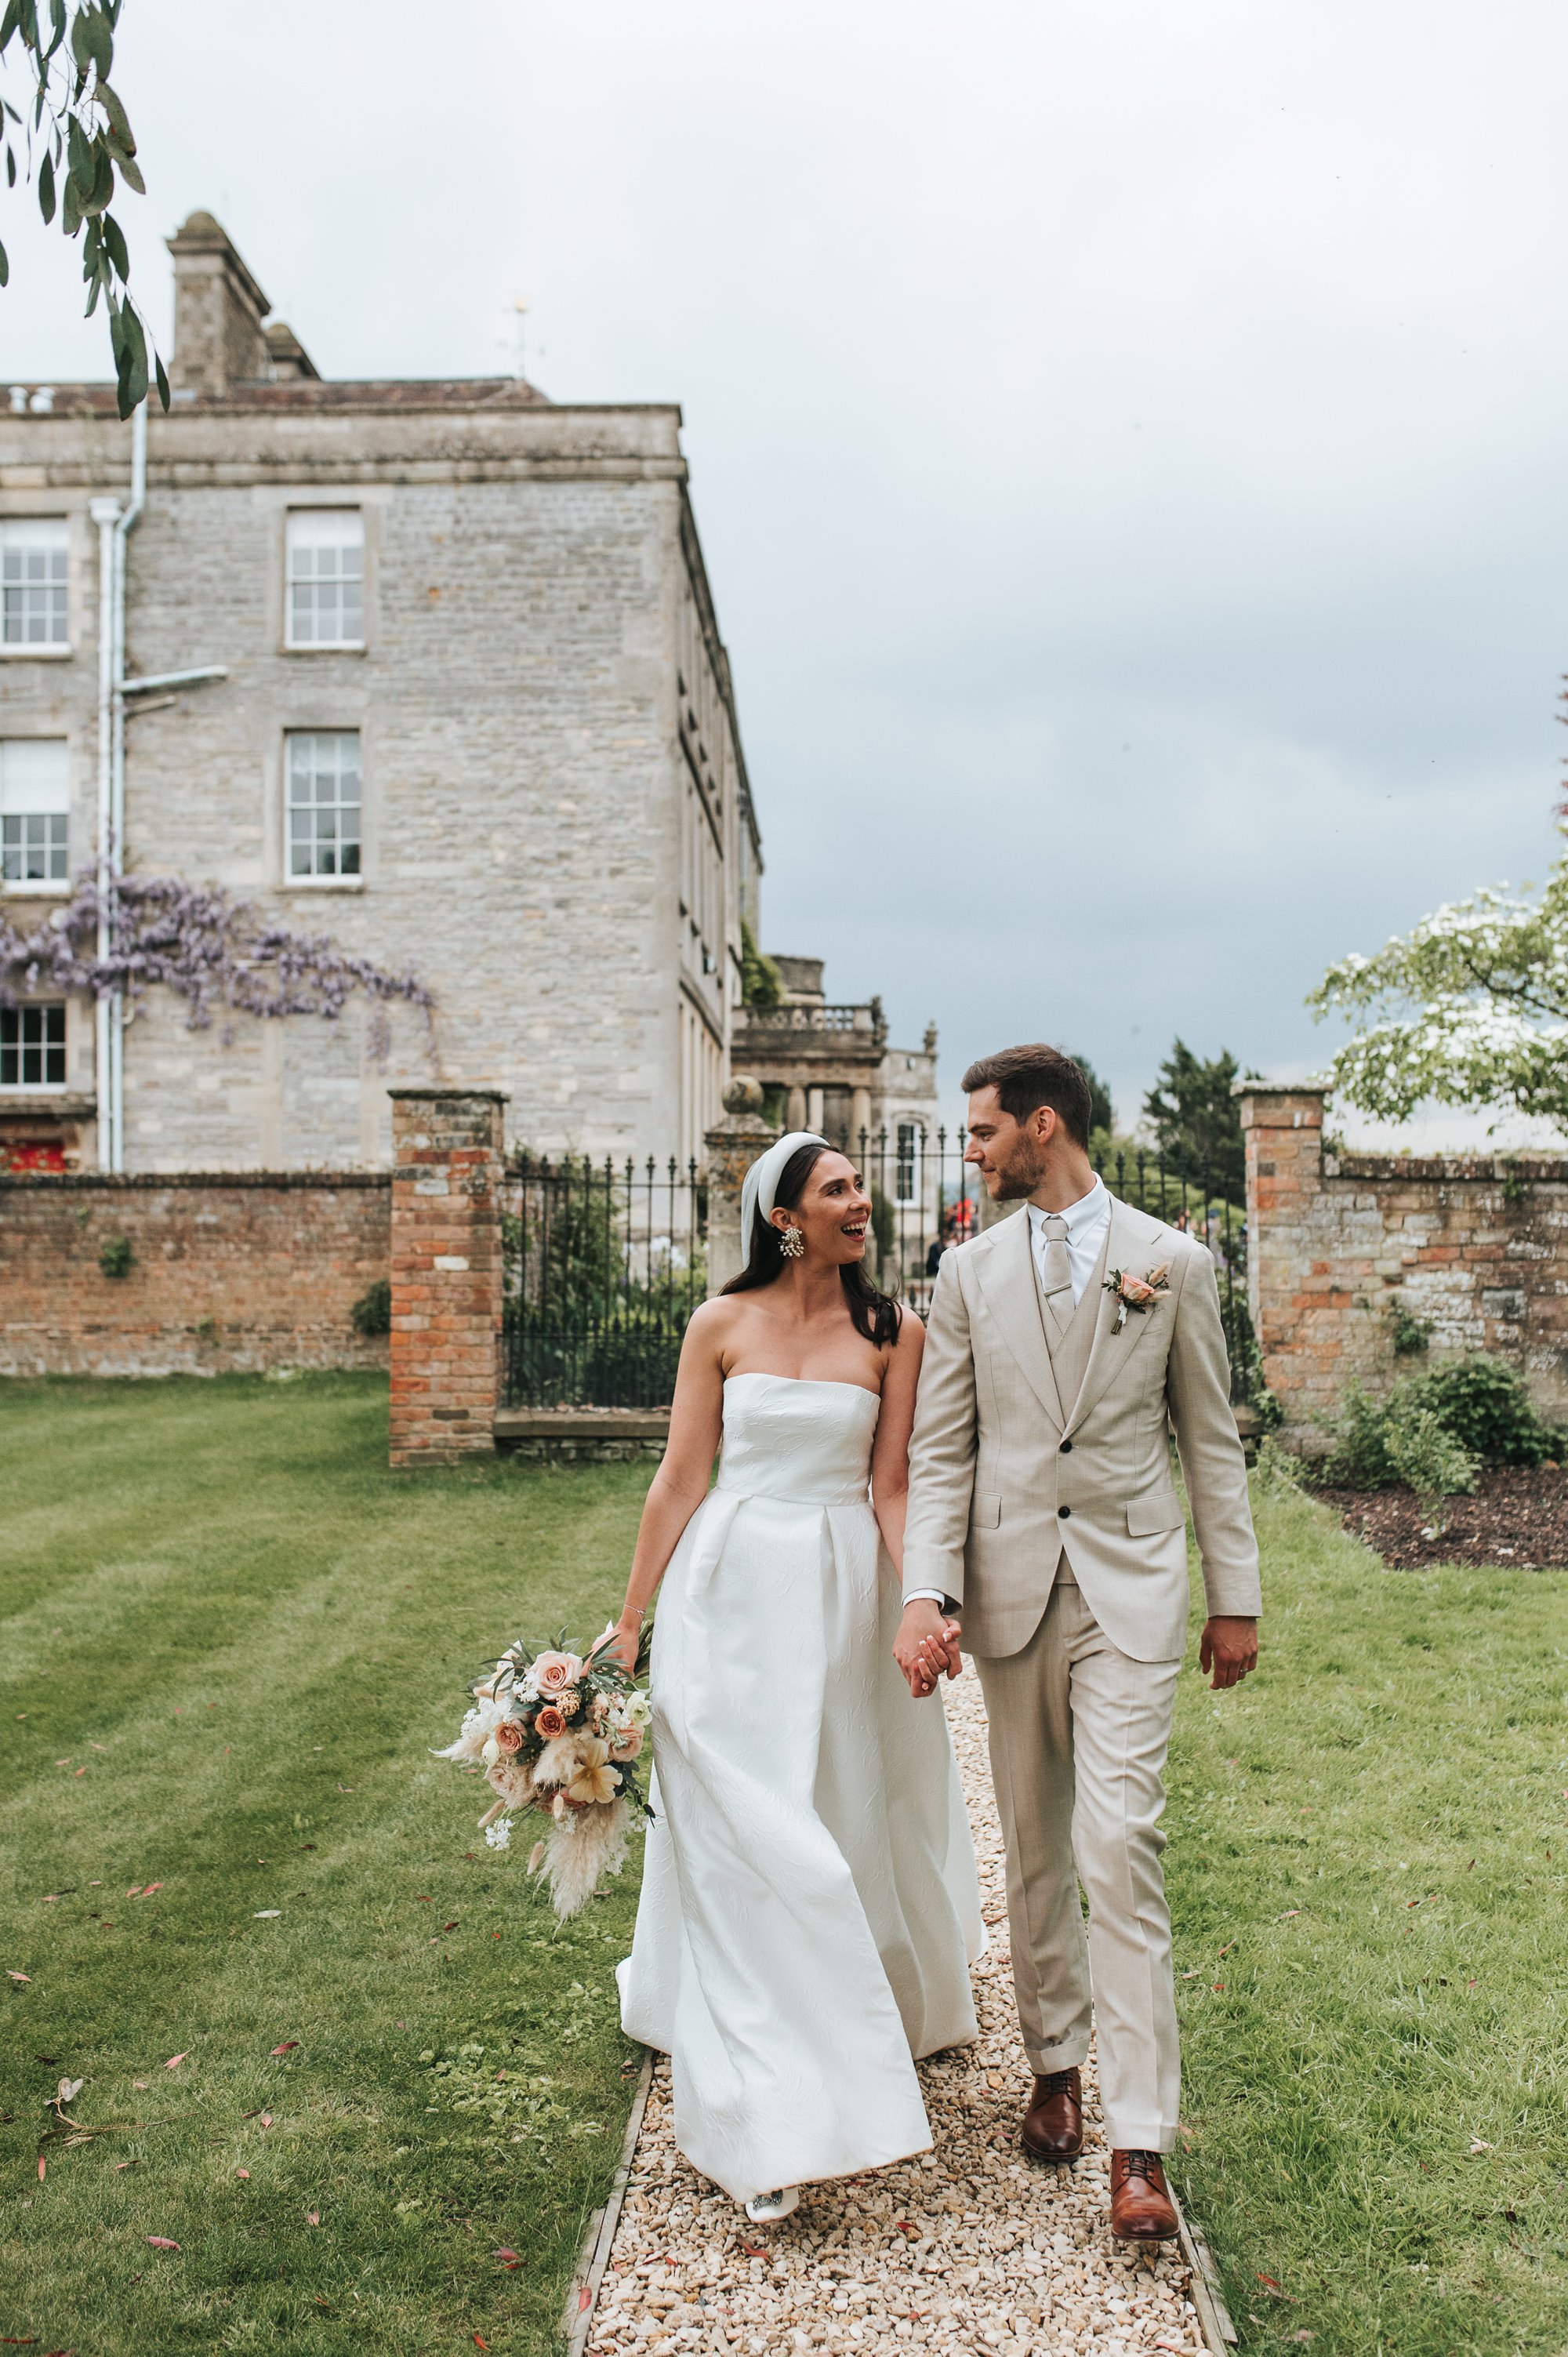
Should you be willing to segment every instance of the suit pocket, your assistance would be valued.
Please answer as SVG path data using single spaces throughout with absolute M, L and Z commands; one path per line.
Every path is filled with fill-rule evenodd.
M 1185 1518 L 1180 1501 L 1174 1491 L 1163 1490 L 1147 1493 L 1133 1501 L 1126 1509 L 1126 1523 L 1129 1534 L 1134 1537 L 1157 1534 L 1182 1527 Z
M 969 1519 L 972 1529 L 1000 1526 L 1000 1495 L 995 1493 L 975 1492 L 972 1497 Z

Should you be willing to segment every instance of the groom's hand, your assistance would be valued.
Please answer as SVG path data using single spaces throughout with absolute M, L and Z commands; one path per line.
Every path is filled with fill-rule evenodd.
M 1209 1675 L 1212 1689 L 1231 1688 L 1256 1667 L 1258 1657 L 1257 1620 L 1253 1618 L 1213 1616 L 1206 1623 L 1200 1639 L 1199 1671 Z
M 948 1618 L 938 1605 L 929 1598 L 919 1598 L 905 1606 L 894 1647 L 895 1659 L 917 1699 L 931 1694 L 944 1670 L 950 1678 L 960 1674 L 959 1624 Z

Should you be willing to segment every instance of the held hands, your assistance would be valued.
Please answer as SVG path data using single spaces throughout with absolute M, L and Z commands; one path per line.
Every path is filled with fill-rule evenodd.
M 915 1698 L 925 1698 L 933 1692 L 943 1672 L 951 1679 L 961 1674 L 960 1623 L 948 1618 L 932 1600 L 922 1598 L 906 1605 L 894 1646 L 894 1656 Z
M 1258 1658 L 1257 1621 L 1254 1618 L 1215 1616 L 1207 1620 L 1200 1638 L 1199 1666 L 1201 1674 L 1212 1674 L 1209 1680 L 1212 1690 L 1233 1687 L 1256 1666 Z

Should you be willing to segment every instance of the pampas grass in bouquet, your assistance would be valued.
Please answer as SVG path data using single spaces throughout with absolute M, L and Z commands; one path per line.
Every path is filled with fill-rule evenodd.
M 479 1822 L 491 1848 L 510 1847 L 514 1814 L 532 1811 L 547 1816 L 550 1827 L 530 1854 L 530 1871 L 544 1873 L 557 1918 L 564 1921 L 577 1914 L 607 1876 L 620 1871 L 632 1829 L 646 1822 L 650 1813 L 636 1769 L 651 1719 L 647 1694 L 638 1682 L 646 1673 L 650 1633 L 644 1632 L 634 1674 L 596 1649 L 584 1657 L 570 1650 L 564 1631 L 554 1648 L 533 1653 L 519 1641 L 500 1656 L 491 1672 L 471 1688 L 474 1698 L 456 1742 L 435 1754 L 482 1772 L 498 1799 Z

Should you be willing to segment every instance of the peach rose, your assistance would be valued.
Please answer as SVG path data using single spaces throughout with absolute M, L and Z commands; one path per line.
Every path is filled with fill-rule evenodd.
M 634 1724 L 625 1729 L 617 1731 L 611 1738 L 610 1758 L 617 1762 L 633 1760 L 640 1754 L 644 1741 L 643 1728 Z
M 535 1733 L 542 1739 L 548 1740 L 565 1733 L 566 1721 L 560 1709 L 551 1703 L 541 1707 L 534 1717 Z
M 533 1677 L 540 1692 L 553 1699 L 574 1685 L 582 1670 L 582 1663 L 576 1656 L 558 1652 L 547 1652 L 539 1656 L 533 1665 Z
M 524 1731 L 517 1722 L 509 1720 L 501 1722 L 494 1730 L 495 1740 L 501 1754 L 514 1754 L 521 1749 L 524 1740 Z
M 1153 1300 L 1155 1297 L 1154 1287 L 1147 1282 L 1129 1275 L 1123 1275 L 1121 1290 L 1125 1300 L 1132 1306 L 1140 1306 Z

